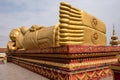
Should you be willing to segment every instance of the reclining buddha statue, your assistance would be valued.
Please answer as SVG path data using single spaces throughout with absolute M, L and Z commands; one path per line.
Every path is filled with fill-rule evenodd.
M 82 46 L 89 45 L 106 45 L 106 28 L 104 23 L 95 17 L 91 15 L 84 11 L 74 7 L 71 5 L 67 3 L 63 2 L 62 1 L 60 5 L 59 16 L 60 18 L 58 23 L 54 26 L 47 27 L 35 25 L 31 26 L 32 27 L 28 29 L 24 26 L 20 28 L 14 29 L 10 32 L 10 37 L 11 41 L 8 42 L 7 46 L 10 51 L 12 51 L 24 49 L 42 48 L 55 47 L 59 46 L 74 45 L 84 45 Z

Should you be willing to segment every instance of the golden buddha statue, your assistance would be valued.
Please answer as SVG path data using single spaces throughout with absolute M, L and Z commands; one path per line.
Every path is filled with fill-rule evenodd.
M 22 27 L 17 29 L 13 29 L 10 34 L 10 38 L 11 40 L 12 41 L 8 42 L 8 49 L 12 51 L 20 49 L 24 49 L 39 48 L 55 47 L 59 46 L 74 45 L 106 45 L 106 28 L 104 23 L 95 17 L 89 14 L 82 10 L 78 9 L 67 3 L 63 2 L 61 2 L 60 6 L 59 17 L 60 15 L 59 24 L 58 22 L 55 26 L 47 27 L 40 26 L 34 25 L 29 29 Z

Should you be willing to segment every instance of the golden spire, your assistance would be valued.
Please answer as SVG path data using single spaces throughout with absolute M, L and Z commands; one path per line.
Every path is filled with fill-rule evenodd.
M 113 23 L 113 35 L 115 35 L 115 28 Z
M 110 44 L 113 45 L 118 45 L 119 43 L 118 36 L 115 35 L 115 28 L 113 23 L 113 36 L 112 34 Z

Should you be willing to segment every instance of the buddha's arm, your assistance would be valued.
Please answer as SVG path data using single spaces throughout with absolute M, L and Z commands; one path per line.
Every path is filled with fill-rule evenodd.
M 15 46 L 15 42 L 11 41 L 9 41 L 7 45 L 8 50 L 13 51 L 17 50 L 17 47 Z

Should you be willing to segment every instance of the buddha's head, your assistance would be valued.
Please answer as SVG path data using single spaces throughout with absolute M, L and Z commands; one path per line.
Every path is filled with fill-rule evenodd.
M 21 33 L 21 30 L 19 28 L 15 28 L 17 29 L 14 29 L 11 31 L 9 36 L 12 41 L 16 41 L 16 37 Z

